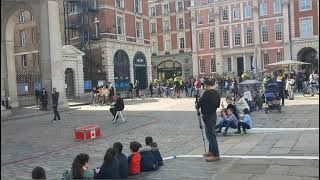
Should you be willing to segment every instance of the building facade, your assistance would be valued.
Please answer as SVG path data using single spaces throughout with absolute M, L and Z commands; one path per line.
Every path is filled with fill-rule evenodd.
M 312 39 L 318 39 L 318 2 L 315 0 L 276 0 L 269 1 L 263 0 L 247 0 L 243 1 L 231 0 L 226 1 L 214 0 L 199 0 L 197 1 L 192 1 L 190 9 L 191 13 L 192 35 L 192 46 L 194 50 L 193 63 L 194 76 L 211 76 L 217 73 L 222 74 L 229 74 L 240 75 L 244 72 L 252 70 L 262 71 L 266 68 L 268 64 L 287 59 L 296 59 L 297 55 L 295 48 L 300 49 L 295 44 L 301 43 L 300 47 L 312 47 L 318 55 L 318 47 L 308 41 Z M 300 38 L 298 29 L 302 29 L 308 32 L 308 38 Z M 309 9 L 302 12 L 296 7 L 307 6 Z M 313 24 L 312 31 L 309 27 L 306 23 Z M 311 9 L 307 4 L 311 4 Z M 302 17 L 307 16 L 306 19 Z
M 149 0 L 150 31 L 151 35 L 152 55 L 152 78 L 162 80 L 171 78 L 177 76 L 182 76 L 188 79 L 192 77 L 192 57 L 190 13 L 188 9 L 190 6 L 190 0 Z
M 127 88 L 129 81 L 133 83 L 138 81 L 142 88 L 146 88 L 152 78 L 151 73 L 151 49 L 149 27 L 148 2 L 147 0 L 82 0 L 77 1 L 69 1 L 67 6 L 68 18 L 66 33 L 70 43 L 78 47 L 90 57 L 85 60 L 84 67 L 84 73 L 85 81 L 89 80 L 93 80 L 93 87 L 100 81 L 109 82 L 114 85 L 117 90 L 123 90 Z M 86 16 L 82 15 L 86 12 Z

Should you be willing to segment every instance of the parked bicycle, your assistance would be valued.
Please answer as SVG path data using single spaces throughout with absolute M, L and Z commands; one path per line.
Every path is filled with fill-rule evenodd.
M 318 84 L 314 83 L 307 83 L 305 87 L 303 88 L 302 93 L 303 91 L 303 96 L 314 96 L 315 93 L 319 94 L 319 88 Z

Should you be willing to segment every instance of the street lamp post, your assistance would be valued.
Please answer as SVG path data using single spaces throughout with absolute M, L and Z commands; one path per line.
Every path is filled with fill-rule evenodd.
M 175 72 L 176 74 L 175 63 L 175 57 L 173 56 L 172 62 L 173 60 L 173 65 L 174 77 L 174 79 L 176 75 Z

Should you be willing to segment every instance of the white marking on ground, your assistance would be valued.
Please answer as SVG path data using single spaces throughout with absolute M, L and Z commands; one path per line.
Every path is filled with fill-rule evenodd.
M 223 155 L 219 157 L 226 158 L 232 158 L 249 159 L 285 159 L 302 160 L 319 160 L 319 156 L 258 156 L 240 155 Z M 171 156 L 163 158 L 163 160 L 166 160 L 178 158 L 200 158 L 204 156 L 202 155 L 180 155 L 174 156 L 176 155 L 172 156 Z

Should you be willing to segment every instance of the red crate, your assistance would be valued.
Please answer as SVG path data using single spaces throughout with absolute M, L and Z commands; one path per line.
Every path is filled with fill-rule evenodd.
M 99 126 L 93 125 L 89 125 L 87 126 L 79 127 L 74 129 L 75 135 L 75 139 L 78 140 L 88 140 L 97 138 L 101 137 L 101 131 Z

